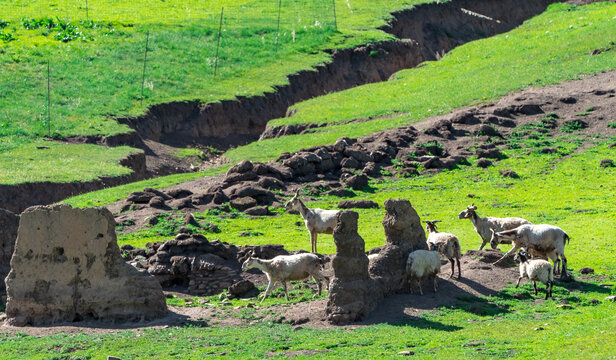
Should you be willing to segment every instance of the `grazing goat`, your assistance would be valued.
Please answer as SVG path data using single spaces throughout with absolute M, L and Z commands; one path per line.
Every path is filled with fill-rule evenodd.
M 500 218 L 494 217 L 479 217 L 476 213 L 477 207 L 473 204 L 467 207 L 467 209 L 459 213 L 458 218 L 461 219 L 470 219 L 476 231 L 482 239 L 482 243 L 479 248 L 479 251 L 483 249 L 485 245 L 489 243 L 491 239 L 491 229 L 497 232 L 512 229 L 524 224 L 531 224 L 530 222 L 524 219 L 515 217 Z M 511 243 L 506 241 L 503 243 Z
M 319 233 L 332 234 L 336 223 L 336 217 L 339 212 L 338 210 L 325 210 L 318 208 L 310 209 L 304 205 L 304 203 L 298 198 L 299 190 L 297 190 L 293 198 L 284 205 L 287 210 L 295 210 L 299 212 L 304 220 L 305 225 L 309 232 L 311 240 L 312 253 L 317 253 L 317 237 Z
M 316 254 L 306 253 L 292 255 L 279 255 L 270 260 L 256 258 L 251 256 L 243 263 L 242 268 L 243 271 L 253 268 L 257 268 L 265 273 L 269 282 L 261 303 L 269 295 L 275 282 L 279 281 L 282 285 L 286 296 L 286 300 L 289 301 L 287 286 L 288 281 L 302 280 L 312 276 L 317 284 L 318 290 L 318 294 L 321 295 L 322 288 L 321 281 L 324 280 L 326 285 L 326 289 L 329 289 L 329 279 L 322 274 L 322 267 L 323 263 Z
M 532 281 L 533 281 L 534 293 L 536 296 L 538 292 L 536 282 L 539 281 L 546 285 L 546 300 L 552 295 L 553 285 L 554 282 L 553 269 L 552 265 L 547 261 L 542 259 L 537 259 L 529 260 L 528 255 L 524 250 L 520 250 L 516 255 L 516 259 L 520 261 L 520 274 L 516 286 L 517 289 L 521 280 L 525 277 Z
M 416 250 L 409 254 L 406 265 L 406 272 L 409 280 L 414 280 L 419 288 L 420 294 L 423 295 L 421 284 L 421 281 L 426 277 L 431 277 L 433 281 L 433 289 L 436 294 L 437 286 L 437 274 L 439 273 L 441 265 L 439 253 L 435 251 L 421 250 Z M 411 293 L 412 291 L 412 283 L 411 285 Z
M 570 237 L 560 228 L 555 226 L 544 224 L 537 225 L 523 225 L 513 229 L 500 232 L 492 232 L 491 246 L 494 250 L 503 239 L 508 239 L 512 241 L 513 247 L 500 259 L 493 264 L 499 263 L 519 249 L 524 248 L 528 253 L 541 254 L 545 254 L 548 258 L 554 262 L 554 269 L 556 273 L 560 270 L 558 264 L 560 264 L 561 276 L 567 276 L 567 260 L 564 253 L 565 243 L 569 243 Z
M 424 221 L 426 224 L 426 229 L 429 233 L 427 241 L 429 250 L 437 251 L 451 262 L 451 269 L 452 271 L 450 277 L 453 277 L 455 272 L 454 265 L 454 258 L 457 263 L 458 271 L 458 278 L 461 278 L 461 268 L 460 266 L 461 250 L 460 244 L 458 239 L 454 234 L 438 232 L 436 226 L 436 222 L 440 222 L 440 220 L 435 220 L 433 221 Z

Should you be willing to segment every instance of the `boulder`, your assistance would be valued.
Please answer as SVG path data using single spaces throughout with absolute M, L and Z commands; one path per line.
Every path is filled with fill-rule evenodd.
M 105 208 L 74 209 L 68 205 L 62 204 L 51 206 L 37 206 L 27 209 L 21 216 L 19 233 L 11 263 L 12 268 L 7 278 L 7 296 L 6 313 L 9 323 L 15 325 L 34 325 L 90 319 L 117 321 L 126 321 L 159 318 L 166 314 L 166 303 L 160 284 L 153 278 L 141 273 L 123 261 L 116 241 L 115 222 L 112 214 Z
M 184 198 L 193 195 L 193 192 L 189 190 L 185 189 L 173 189 L 166 191 L 167 195 L 173 198 L 178 199 Z
M 239 174 L 248 172 L 249 171 L 253 170 L 253 163 L 248 160 L 244 160 L 239 163 L 233 166 L 227 171 L 227 175 L 234 173 L 239 173 Z
M 350 176 L 343 180 L 344 185 L 353 189 L 354 190 L 360 190 L 368 186 L 368 178 L 366 175 L 360 174 L 362 175 L 356 175 Z
M 492 162 L 490 160 L 484 159 L 479 159 L 477 162 L 477 167 L 484 168 L 486 168 L 492 165 Z
M 355 193 L 353 191 L 345 189 L 334 189 L 324 193 L 324 194 L 329 196 L 346 197 L 350 197 L 355 196 Z
M 615 165 L 613 160 L 611 159 L 602 159 L 600 163 L 600 167 L 614 167 Z
M 149 202 L 151 198 L 152 198 L 156 195 L 155 194 L 148 192 L 138 191 L 136 191 L 129 194 L 126 199 L 127 201 L 135 203 L 141 203 L 145 204 Z
M 245 215 L 256 216 L 264 216 L 269 215 L 269 212 L 267 206 L 257 206 L 244 210 Z
M 345 200 L 347 201 L 342 201 L 338 204 L 338 208 L 342 209 L 359 208 L 365 209 L 372 208 L 378 208 L 378 203 L 368 200 Z
M 245 210 L 253 207 L 257 205 L 257 201 L 254 198 L 247 196 L 243 197 L 237 198 L 231 200 L 230 202 L 230 206 L 240 211 L 244 211 Z
M 515 178 L 519 178 L 519 176 L 515 171 L 508 169 L 504 169 L 506 170 L 499 170 L 499 174 L 504 177 Z
M 252 282 L 244 279 L 236 282 L 228 288 L 228 293 L 232 298 L 240 297 L 255 296 L 253 295 L 258 294 L 258 290 Z
M 162 209 L 166 207 L 165 201 L 163 197 L 157 196 L 153 196 L 148 203 L 149 206 L 155 208 Z

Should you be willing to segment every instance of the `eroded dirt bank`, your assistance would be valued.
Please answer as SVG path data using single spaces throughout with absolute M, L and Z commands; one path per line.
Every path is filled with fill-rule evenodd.
M 382 30 L 393 34 L 401 40 L 380 43 L 353 49 L 340 50 L 332 53 L 332 62 L 316 67 L 316 71 L 308 70 L 289 76 L 289 84 L 276 87 L 274 92 L 252 97 L 246 97 L 214 103 L 202 104 L 198 101 L 176 102 L 152 106 L 145 115 L 134 118 L 123 118 L 118 120 L 134 128 L 141 137 L 173 145 L 180 145 L 198 142 L 225 146 L 246 144 L 259 138 L 269 120 L 285 116 L 289 105 L 314 97 L 368 83 L 384 81 L 399 70 L 416 66 L 422 62 L 437 59 L 450 50 L 469 41 L 487 37 L 513 29 L 529 18 L 544 11 L 553 0 L 455 0 L 442 4 L 423 4 L 412 9 L 394 13 L 394 20 Z
M 149 176 L 158 176 L 170 173 L 189 171 L 189 164 L 180 164 L 170 153 L 168 146 L 183 146 L 196 144 L 207 144 L 222 148 L 244 144 L 258 139 L 263 132 L 269 119 L 284 117 L 290 105 L 314 97 L 364 84 L 387 80 L 394 73 L 402 69 L 413 67 L 424 61 L 438 59 L 446 52 L 461 44 L 507 31 L 517 26 L 527 19 L 543 11 L 553 0 L 454 0 L 443 4 L 426 4 L 394 14 L 394 21 L 382 29 L 398 36 L 401 40 L 380 43 L 358 48 L 334 51 L 331 62 L 290 76 L 288 85 L 276 87 L 274 92 L 252 97 L 239 97 L 235 100 L 204 104 L 198 101 L 175 102 L 152 106 L 144 115 L 134 118 L 123 118 L 117 120 L 131 126 L 136 132 L 105 138 L 88 137 L 70 140 L 113 146 L 124 144 L 141 148 L 146 152 L 147 169 L 137 170 L 130 176 L 98 179 L 90 182 L 52 183 L 31 183 L 0 186 L 0 207 L 19 213 L 31 205 L 48 204 L 73 195 L 139 180 Z M 127 161 L 140 169 L 134 158 Z

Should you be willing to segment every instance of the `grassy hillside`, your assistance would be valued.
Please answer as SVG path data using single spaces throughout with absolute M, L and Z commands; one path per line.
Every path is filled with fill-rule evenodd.
M 577 78 L 583 74 L 591 74 L 616 68 L 616 51 L 613 38 L 604 36 L 616 29 L 616 3 L 598 3 L 583 7 L 561 4 L 552 5 L 546 12 L 527 21 L 520 27 L 505 34 L 474 42 L 456 48 L 439 61 L 426 63 L 423 67 L 401 71 L 390 81 L 362 86 L 312 99 L 295 105 L 297 113 L 291 117 L 270 121 L 271 126 L 304 123 L 329 123 L 327 127 L 315 129 L 311 133 L 261 141 L 228 151 L 225 155 L 234 161 L 242 159 L 263 160 L 274 158 L 282 152 L 292 152 L 302 148 L 333 143 L 337 139 L 343 136 L 355 137 L 416 122 L 428 116 L 446 113 L 462 106 L 490 101 L 510 92 L 530 86 L 543 86 Z M 349 124 L 344 122 L 374 118 L 375 120 Z M 607 49 L 597 55 L 591 55 L 592 50 Z
M 495 100 L 498 96 L 529 86 L 540 86 L 576 78 L 583 74 L 591 74 L 616 68 L 616 50 L 611 42 L 615 40 L 604 35 L 616 28 L 616 4 L 601 3 L 582 7 L 559 4 L 551 6 L 547 12 L 528 21 L 519 28 L 493 38 L 472 42 L 454 50 L 439 61 L 427 63 L 422 67 L 399 72 L 394 79 L 383 83 L 366 85 L 313 99 L 297 105 L 298 113 L 292 117 L 273 121 L 279 125 L 291 123 L 301 119 L 305 122 L 318 123 L 328 119 L 332 124 L 308 134 L 287 136 L 275 139 L 266 140 L 235 148 L 225 153 L 232 163 L 247 159 L 258 161 L 272 160 L 284 151 L 292 152 L 302 148 L 333 143 L 342 136 L 355 137 L 416 122 L 428 116 L 443 113 L 457 107 Z M 65 201 L 73 206 L 106 205 L 126 197 L 132 191 L 149 186 L 146 182 L 82 195 Z M 402 115 L 349 124 L 339 124 L 339 122 L 368 117 L 402 113 Z M 179 182 L 172 178 L 156 180 L 169 187 Z M 590 55 L 590 51 L 602 48 L 611 49 L 597 55 Z
M 177 100 L 200 100 L 206 102 L 272 91 L 273 86 L 286 83 L 286 76 L 328 60 L 330 56 L 320 50 L 353 46 L 390 37 L 374 27 L 384 24 L 390 12 L 425 1 L 374 1 L 360 0 L 350 3 L 340 0 L 336 3 L 338 32 L 335 31 L 333 4 L 328 0 L 307 1 L 299 0 L 282 2 L 280 13 L 280 33 L 278 37 L 278 2 L 255 0 L 200 1 L 186 0 L 170 2 L 91 0 L 86 11 L 85 1 L 18 1 L 0 0 L 0 143 L 0 152 L 12 151 L 17 158 L 26 156 L 28 144 L 48 135 L 55 138 L 76 135 L 109 135 L 129 131 L 127 127 L 116 122 L 113 117 L 142 114 L 149 105 Z M 71 170 L 58 163 L 53 172 L 28 174 L 28 178 L 35 181 L 66 176 Z M 88 151 L 80 150 L 83 161 L 72 166 L 84 169 L 95 167 L 95 160 L 83 155 Z M 148 31 L 149 40 L 143 99 L 141 93 L 145 44 Z M 216 57 L 221 9 L 225 6 L 218 63 Z M 50 61 L 51 108 L 47 106 L 47 65 Z M 68 156 L 77 156 L 76 147 L 63 149 Z M 48 109 L 52 115 L 48 124 Z M 100 175 L 112 175 L 101 171 Z

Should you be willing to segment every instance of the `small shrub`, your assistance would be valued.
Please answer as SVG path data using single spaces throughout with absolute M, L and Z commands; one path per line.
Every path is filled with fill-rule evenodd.
M 0 30 L 0 40 L 2 40 L 6 42 L 8 42 L 16 40 L 15 36 L 11 33 L 7 33 Z
M 6 28 L 10 23 L 6 21 L 4 21 L 0 19 L 0 29 Z
M 570 133 L 581 130 L 582 129 L 586 127 L 586 125 L 583 121 L 579 120 L 573 120 L 564 123 L 561 129 L 561 131 L 566 133 Z
M 609 124 L 608 122 L 608 127 L 613 128 L 615 128 L 616 130 L 616 122 L 610 122 Z

